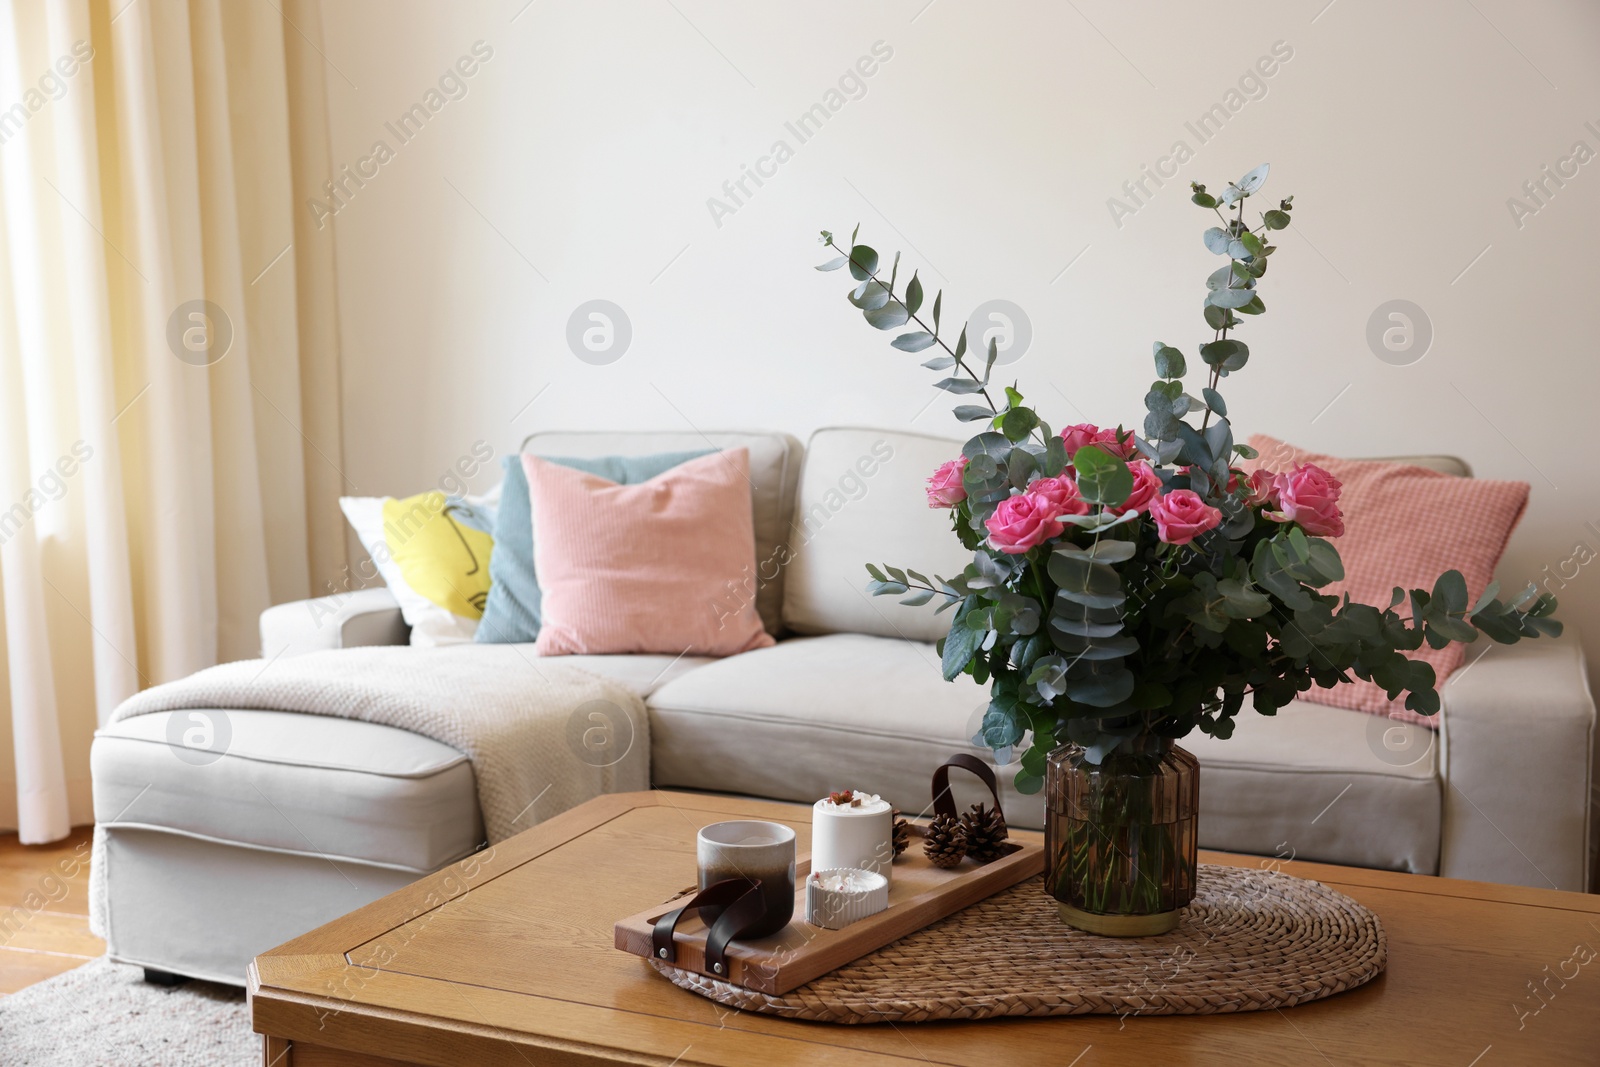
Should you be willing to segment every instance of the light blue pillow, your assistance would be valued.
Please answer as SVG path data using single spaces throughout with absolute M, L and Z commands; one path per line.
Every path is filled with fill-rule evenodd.
M 539 633 L 541 595 L 535 570 L 530 494 L 520 455 L 502 457 L 504 479 L 493 531 L 494 541 L 489 564 L 491 583 L 485 607 L 473 640 L 479 643 L 533 643 Z M 591 458 L 543 457 L 546 461 L 593 474 L 619 484 L 639 484 L 690 460 L 712 453 L 706 450 L 638 456 L 611 456 Z

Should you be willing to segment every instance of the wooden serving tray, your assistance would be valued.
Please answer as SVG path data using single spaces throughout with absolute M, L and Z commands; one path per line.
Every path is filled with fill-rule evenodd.
M 809 854 L 797 856 L 795 912 L 791 924 L 777 934 L 757 940 L 731 942 L 727 950 L 729 975 L 714 975 L 706 964 L 704 950 L 707 928 L 694 913 L 685 914 L 676 929 L 676 967 L 761 993 L 781 995 L 1043 871 L 1044 861 L 1042 835 L 1014 831 L 1010 842 L 1017 847 L 1009 854 L 981 866 L 969 859 L 953 870 L 938 869 L 928 861 L 917 839 L 893 865 L 887 909 L 838 931 L 825 929 L 805 922 L 806 880 L 810 871 Z M 614 930 L 614 947 L 647 958 L 652 958 L 652 933 L 655 922 L 693 897 L 693 890 L 616 923 Z

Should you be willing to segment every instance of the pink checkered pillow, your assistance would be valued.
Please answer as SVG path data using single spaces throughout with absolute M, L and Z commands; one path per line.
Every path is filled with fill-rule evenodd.
M 1247 442 L 1261 454 L 1244 466 L 1288 472 L 1296 463 L 1311 463 L 1328 471 L 1343 483 L 1339 502 L 1347 532 L 1334 541 L 1343 561 L 1347 578 L 1321 590 L 1382 608 L 1387 607 L 1394 587 L 1432 589 L 1435 579 L 1446 570 L 1459 569 L 1466 581 L 1470 598 L 1475 600 L 1490 582 L 1512 532 L 1527 505 L 1528 483 L 1456 477 L 1421 467 L 1381 461 L 1348 460 L 1305 452 L 1265 435 L 1254 435 Z M 1391 703 L 1378 685 L 1360 680 L 1330 689 L 1312 688 L 1304 697 L 1322 704 L 1387 715 L 1398 720 L 1437 727 L 1437 716 L 1423 717 L 1402 708 L 1404 698 Z M 1405 655 L 1431 663 L 1441 686 L 1466 655 L 1463 645 L 1453 643 L 1437 651 L 1426 645 Z

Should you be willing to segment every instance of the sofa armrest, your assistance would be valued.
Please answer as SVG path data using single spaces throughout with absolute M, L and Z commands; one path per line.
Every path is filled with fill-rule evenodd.
M 261 613 L 260 626 L 263 659 L 331 649 L 379 645 L 399 645 L 408 643 L 409 633 L 397 602 L 387 588 L 380 587 L 276 605 Z
M 1440 875 L 1451 877 L 1578 891 L 1588 889 L 1591 858 L 1591 799 L 1596 714 L 1579 637 L 1570 630 L 1561 640 L 1530 640 L 1513 645 L 1469 650 L 1467 663 L 1442 688 L 1441 769 L 1443 780 Z

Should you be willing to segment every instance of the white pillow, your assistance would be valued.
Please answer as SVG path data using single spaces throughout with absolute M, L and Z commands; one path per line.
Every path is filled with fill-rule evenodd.
M 472 642 L 489 588 L 489 558 L 492 547 L 493 511 L 478 500 L 449 497 L 436 490 L 406 498 L 342 497 L 339 505 L 397 601 L 411 631 L 410 644 L 423 647 Z

